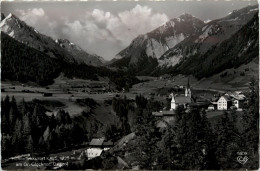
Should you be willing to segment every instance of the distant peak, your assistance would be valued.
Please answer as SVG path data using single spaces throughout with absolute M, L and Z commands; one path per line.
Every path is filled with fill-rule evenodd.
M 9 14 L 6 18 L 6 19 L 11 18 L 19 19 L 14 15 L 15 14 L 10 13 Z
M 187 13 L 184 13 L 178 17 L 174 19 L 171 20 L 176 21 L 177 19 L 178 22 L 189 21 L 194 21 L 201 20 L 192 15 Z
M 184 13 L 178 17 L 182 19 L 192 18 L 195 16 L 191 16 L 193 15 L 187 13 Z

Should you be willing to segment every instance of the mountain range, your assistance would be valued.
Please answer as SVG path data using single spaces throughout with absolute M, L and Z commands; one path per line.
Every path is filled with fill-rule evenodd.
M 134 39 L 129 46 L 119 52 L 114 59 L 108 62 L 98 55 L 94 55 L 87 52 L 75 44 L 66 39 L 58 39 L 54 40 L 50 37 L 42 34 L 32 27 L 28 25 L 13 14 L 9 14 L 6 18 L 2 13 L 1 18 L 0 27 L 5 39 L 9 43 L 1 47 L 14 46 L 25 49 L 34 49 L 33 53 L 40 57 L 40 61 L 44 58 L 55 59 L 54 63 L 58 62 L 60 68 L 64 63 L 74 69 L 65 71 L 72 77 L 76 75 L 80 77 L 89 78 L 87 73 L 82 75 L 83 72 L 90 72 L 91 78 L 97 78 L 96 70 L 100 75 L 106 75 L 111 67 L 119 72 L 125 72 L 129 75 L 148 75 L 157 76 L 165 74 L 178 74 L 193 75 L 199 79 L 217 74 L 226 69 L 237 67 L 248 63 L 259 56 L 259 51 L 258 47 L 259 41 L 258 35 L 259 31 L 258 26 L 258 6 L 248 6 L 239 10 L 235 10 L 231 12 L 225 17 L 208 22 L 204 22 L 196 17 L 189 14 L 183 14 L 176 18 L 170 20 L 159 27 L 145 34 L 140 35 Z M 83 71 L 74 71 L 77 67 L 85 70 Z M 7 48 L 11 51 L 17 51 L 13 48 Z M 13 54 L 5 51 L 6 54 Z M 18 41 L 20 45 L 16 45 Z M 8 58 L 4 61 L 8 62 Z M 54 75 L 57 75 L 55 70 Z
M 116 57 L 110 65 L 116 67 L 123 67 L 140 75 L 160 75 L 164 73 L 169 73 L 182 74 L 191 73 L 184 70 L 186 69 L 191 70 L 187 64 L 198 63 L 195 61 L 202 61 L 203 55 L 207 53 L 207 58 L 213 55 L 213 51 L 217 49 L 221 58 L 222 52 L 218 47 L 225 41 L 228 42 L 232 42 L 236 41 L 236 37 L 232 36 L 238 32 L 241 32 L 242 27 L 246 25 L 256 15 L 258 15 L 258 6 L 248 6 L 239 10 L 235 10 L 231 12 L 225 17 L 211 21 L 206 23 L 195 17 L 189 14 L 184 14 L 174 19 L 172 19 L 151 32 L 139 36 L 132 41 L 130 45 L 116 55 Z M 258 35 L 257 32 L 253 32 L 252 35 Z M 234 52 L 234 54 L 238 55 L 239 51 Z M 245 41 L 251 38 L 245 37 Z M 258 17 L 253 20 L 258 20 Z M 258 31 L 257 29 L 252 31 Z M 257 44 L 257 41 L 253 42 Z M 183 69 L 177 69 L 181 67 Z
M 203 54 L 207 52 L 211 47 L 224 41 L 228 39 L 247 23 L 254 15 L 258 10 L 258 6 L 248 6 L 248 7 L 238 10 L 232 12 L 227 16 L 223 18 L 215 20 L 205 24 L 201 29 L 201 31 L 197 34 L 189 37 L 171 49 L 167 51 L 160 57 L 159 62 L 160 66 L 166 65 L 167 66 L 173 66 L 177 64 L 181 59 L 185 59 L 192 55 L 199 54 Z

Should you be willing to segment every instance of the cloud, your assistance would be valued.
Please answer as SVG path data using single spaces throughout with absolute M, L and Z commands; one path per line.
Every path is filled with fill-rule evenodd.
M 41 21 L 42 19 L 46 20 L 48 18 L 46 18 L 44 10 L 41 8 L 34 8 L 32 9 L 28 9 L 27 11 L 21 10 L 17 10 L 18 13 L 20 13 L 20 19 L 25 21 L 30 25 L 36 25 L 40 18 Z
M 34 27 L 42 33 L 52 37 L 55 38 L 57 34 L 55 32 L 58 26 L 56 21 L 51 21 L 49 17 L 46 15 L 45 11 L 41 8 L 32 8 L 34 9 L 20 10 L 16 10 L 15 13 L 18 14 L 19 18 L 24 21 L 29 25 Z
M 108 11 L 104 11 L 100 9 L 95 9 L 87 11 L 74 21 L 68 16 L 64 16 L 51 20 L 54 17 L 48 17 L 44 10 L 41 8 L 28 9 L 27 11 L 19 10 L 20 18 L 32 26 L 37 28 L 43 33 L 51 36 L 55 38 L 65 38 L 77 44 L 88 52 L 94 53 L 104 57 L 106 59 L 111 59 L 121 50 L 130 44 L 132 40 L 140 34 L 144 34 L 158 27 L 168 20 L 167 14 L 155 12 L 150 7 L 146 6 L 136 5 L 134 8 L 114 14 Z

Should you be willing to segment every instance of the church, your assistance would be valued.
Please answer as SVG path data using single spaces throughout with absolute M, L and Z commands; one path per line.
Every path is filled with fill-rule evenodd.
M 171 106 L 170 110 L 176 110 L 177 106 L 181 105 L 185 105 L 183 106 L 186 107 L 190 104 L 192 103 L 191 92 L 191 88 L 189 82 L 189 78 L 188 81 L 187 85 L 185 89 L 185 94 L 183 95 L 175 95 L 172 93 L 170 94 L 172 95 L 170 95 L 172 99 L 171 102 Z

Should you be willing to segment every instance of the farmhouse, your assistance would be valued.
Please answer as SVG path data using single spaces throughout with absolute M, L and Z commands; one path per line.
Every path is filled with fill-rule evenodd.
M 175 114 L 175 112 L 173 111 L 169 111 L 165 110 L 167 111 L 153 112 L 152 111 L 152 115 L 158 117 L 172 116 L 176 115 Z
M 112 147 L 113 147 L 114 143 L 109 141 L 107 142 L 106 143 L 104 138 L 95 138 L 93 139 L 92 139 L 89 145 L 90 146 L 87 150 L 87 154 L 88 160 L 92 159 L 101 155 L 102 152 L 108 150 Z
M 164 111 L 156 112 L 152 112 L 152 115 L 158 118 L 159 119 L 156 124 L 158 128 L 159 127 L 160 128 L 167 127 L 166 123 L 170 124 L 168 125 L 173 125 L 175 118 L 175 111 L 173 110 L 171 111 Z
M 229 96 L 225 95 L 223 96 L 221 96 L 217 102 L 217 109 L 220 110 L 227 110 L 231 107 L 232 103 L 232 102 Z
M 208 110 L 215 110 L 215 108 L 213 104 L 211 104 L 208 106 Z
M 99 138 L 97 139 L 92 139 L 89 145 L 90 145 L 90 148 L 87 149 L 87 153 L 88 159 L 89 160 L 101 155 L 102 151 L 103 151 L 102 147 L 104 140 L 104 138 Z

